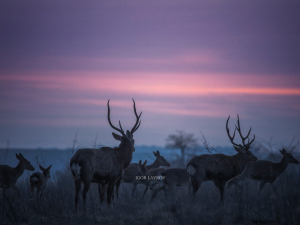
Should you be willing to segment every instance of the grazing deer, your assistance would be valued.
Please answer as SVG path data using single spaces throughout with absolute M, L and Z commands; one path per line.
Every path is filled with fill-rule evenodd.
M 124 129 L 123 131 L 120 120 L 119 123 L 120 129 L 112 125 L 110 118 L 110 114 L 109 99 L 107 104 L 108 108 L 108 121 L 111 127 L 121 133 L 121 136 L 113 132 L 112 134 L 115 139 L 121 142 L 119 146 L 114 148 L 107 147 L 103 147 L 99 149 L 92 149 L 88 148 L 84 149 L 79 149 L 70 160 L 70 167 L 74 178 L 76 191 L 75 202 L 75 210 L 77 210 L 78 197 L 82 182 L 84 184 L 83 197 L 84 208 L 85 210 L 86 199 L 86 195 L 90 187 L 91 182 L 98 183 L 100 198 L 103 194 L 104 186 L 108 183 L 107 196 L 107 203 L 111 204 L 111 198 L 115 183 L 120 176 L 123 170 L 128 167 L 132 159 L 132 154 L 135 150 L 134 145 L 133 133 L 138 129 L 141 123 L 140 118 L 142 113 L 137 115 L 134 99 L 134 111 L 136 118 L 136 122 L 131 131 L 127 130 L 125 134 Z M 102 191 L 100 187 L 100 183 L 102 187 Z
M 243 137 L 240 126 L 239 117 L 237 115 L 237 125 L 231 138 L 230 133 L 228 126 L 229 116 L 226 123 L 226 128 L 228 136 L 234 148 L 238 152 L 236 155 L 230 156 L 222 154 L 207 154 L 196 156 L 191 159 L 187 165 L 187 170 L 189 174 L 191 187 L 193 190 L 193 197 L 195 197 L 196 193 L 203 181 L 212 180 L 219 190 L 221 195 L 221 200 L 223 204 L 223 200 L 225 183 L 232 178 L 240 174 L 244 171 L 247 162 L 252 161 L 256 161 L 257 159 L 251 152 L 249 149 L 251 144 L 255 139 L 255 135 L 251 142 L 245 143 L 245 140 L 248 138 L 251 131 L 251 127 L 246 137 Z M 233 141 L 234 139 L 236 130 L 238 130 L 240 136 L 242 140 L 243 145 L 237 144 Z
M 118 193 L 119 187 L 121 183 L 131 183 L 133 184 L 132 193 L 131 195 L 134 196 L 134 192 L 135 194 L 137 184 L 142 184 L 146 185 L 143 196 L 143 198 L 148 189 L 149 185 L 146 184 L 149 183 L 145 180 L 137 180 L 136 178 L 138 171 L 138 164 L 136 163 L 132 163 L 123 171 L 121 179 L 118 180 L 116 184 L 116 194 L 118 198 Z M 161 156 L 159 151 L 157 150 L 155 153 L 153 150 L 153 153 L 156 158 L 154 162 L 150 165 L 146 166 L 147 168 L 147 170 L 149 170 L 160 167 L 161 166 L 165 166 L 169 167 L 170 165 L 163 156 Z
M 163 189 L 164 191 L 173 192 L 175 186 L 188 186 L 189 180 L 189 174 L 188 174 L 186 169 L 176 168 L 170 168 L 172 169 L 168 169 L 161 173 L 160 174 L 159 178 L 161 179 L 159 185 L 159 187 L 153 191 L 153 196 L 152 194 L 151 200 L 153 200 L 156 195 L 157 195 L 159 191 Z
M 259 193 L 263 188 L 266 183 L 270 183 L 273 190 L 275 191 L 274 186 L 274 181 L 276 181 L 280 174 L 282 174 L 286 169 L 289 163 L 298 164 L 300 162 L 296 159 L 289 153 L 284 149 L 281 150 L 279 150 L 280 152 L 283 156 L 282 160 L 278 163 L 274 163 L 269 161 L 262 160 L 258 160 L 254 162 L 248 162 L 248 163 L 243 173 L 231 179 L 227 184 L 227 185 L 229 189 L 232 184 L 237 184 L 238 182 L 248 178 L 254 180 L 259 181 Z
M 154 168 L 149 170 L 148 170 L 146 174 L 148 178 L 145 183 L 144 182 L 145 187 L 142 198 L 144 198 L 145 195 L 148 189 L 150 188 L 151 191 L 154 191 L 155 187 L 155 186 L 160 184 L 160 180 L 156 178 L 162 173 L 166 170 L 163 168 Z
M 20 153 L 15 155 L 17 156 L 16 157 L 19 161 L 17 167 L 13 168 L 7 165 L 0 165 L 0 188 L 5 189 L 9 189 L 11 188 L 17 191 L 19 196 L 20 196 L 20 192 L 19 188 L 15 185 L 18 179 L 24 172 L 24 170 L 27 170 L 34 171 L 34 168 L 27 159 L 25 159 L 23 155 Z
M 50 170 L 52 166 L 51 164 L 48 168 L 44 169 L 40 164 L 39 167 L 41 169 L 42 173 L 41 172 L 37 172 L 33 173 L 30 177 L 31 197 L 32 200 L 33 196 L 33 193 L 36 186 L 37 190 L 37 196 L 38 194 L 40 198 L 41 197 L 44 190 L 46 186 L 47 181 L 50 177 Z

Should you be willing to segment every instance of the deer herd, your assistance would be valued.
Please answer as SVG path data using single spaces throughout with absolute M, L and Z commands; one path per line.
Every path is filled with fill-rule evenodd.
M 162 190 L 168 193 L 173 191 L 176 186 L 187 186 L 189 194 L 194 201 L 197 192 L 203 182 L 211 180 L 219 190 L 223 204 L 225 187 L 230 188 L 233 184 L 240 186 L 238 183 L 246 178 L 259 181 L 259 193 L 266 183 L 270 183 L 274 191 L 274 183 L 281 173 L 285 171 L 289 163 L 299 164 L 299 162 L 289 153 L 285 149 L 279 150 L 283 156 L 282 160 L 278 163 L 262 160 L 257 160 L 250 150 L 250 146 L 255 139 L 255 134 L 251 142 L 249 139 L 251 128 L 245 138 L 242 133 L 238 116 L 236 124 L 232 137 L 228 128 L 229 116 L 226 123 L 226 128 L 227 134 L 234 148 L 237 153 L 232 156 L 221 154 L 204 154 L 193 157 L 187 164 L 186 168 L 174 168 L 166 169 L 161 167 L 169 167 L 170 165 L 158 150 L 153 153 L 156 158 L 152 165 L 146 165 L 147 161 L 136 163 L 131 163 L 132 159 L 132 155 L 135 150 L 133 134 L 137 131 L 141 124 L 141 112 L 138 116 L 134 100 L 133 105 L 136 121 L 131 130 L 124 131 L 119 120 L 119 128 L 114 126 L 110 119 L 109 99 L 107 103 L 108 111 L 107 117 L 109 125 L 115 130 L 119 132 L 119 135 L 113 132 L 112 135 L 120 143 L 118 147 L 102 147 L 98 149 L 86 148 L 78 150 L 70 160 L 70 169 L 74 178 L 75 188 L 75 209 L 77 212 L 78 201 L 80 190 L 83 183 L 83 204 L 85 210 L 87 192 L 89 191 L 91 183 L 97 183 L 100 201 L 103 202 L 106 193 L 108 206 L 116 194 L 119 199 L 119 188 L 122 183 L 133 183 L 131 196 L 134 196 L 138 184 L 143 184 L 145 187 L 142 198 L 144 197 L 149 188 L 153 191 L 151 201 Z M 30 163 L 21 153 L 15 155 L 19 162 L 17 166 L 13 168 L 7 165 L 0 165 L 0 188 L 4 190 L 7 189 L 15 189 L 20 197 L 20 191 L 16 185 L 16 181 L 24 172 L 24 170 L 34 171 L 34 167 Z M 38 197 L 41 198 L 49 178 L 51 165 L 46 169 L 39 165 L 42 173 L 38 172 L 33 173 L 30 177 L 31 198 L 36 187 Z M 243 144 L 237 144 L 234 139 L 237 130 Z

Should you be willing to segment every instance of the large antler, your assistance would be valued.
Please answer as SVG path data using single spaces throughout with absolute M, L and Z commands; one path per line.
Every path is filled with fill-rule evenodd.
M 228 136 L 232 144 L 236 146 L 237 148 L 238 144 L 237 144 L 233 141 L 235 136 L 235 133 L 237 128 L 235 128 L 232 138 L 230 135 L 230 132 L 228 126 L 228 122 L 230 118 L 230 114 L 229 116 L 226 123 L 226 128 Z
M 139 127 L 141 123 L 140 118 L 142 113 L 142 111 L 138 117 L 136 110 L 135 103 L 134 99 L 132 99 L 134 104 L 134 111 L 136 118 L 136 122 L 132 129 L 131 130 L 131 134 L 133 134 Z
M 123 129 L 122 128 L 120 120 L 119 119 L 119 123 L 120 129 L 116 128 L 118 127 L 113 126 L 110 120 L 110 110 L 109 103 L 110 99 L 109 99 L 107 104 L 108 108 L 108 121 L 111 127 L 116 130 L 120 132 L 124 137 L 125 135 L 125 133 Z
M 250 134 L 251 130 L 251 126 L 250 129 L 246 137 L 243 137 L 242 133 L 241 132 L 240 124 L 239 119 L 239 115 L 237 115 L 237 122 L 238 126 L 236 126 L 236 128 L 238 131 L 242 140 L 243 144 L 243 145 L 247 151 L 249 149 L 251 144 L 255 139 L 255 134 L 254 137 L 251 142 L 249 142 L 249 138 L 248 138 Z M 249 143 L 245 144 L 245 140 L 248 139 L 248 142 Z

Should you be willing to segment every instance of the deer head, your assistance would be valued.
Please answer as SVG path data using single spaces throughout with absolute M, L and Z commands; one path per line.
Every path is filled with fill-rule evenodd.
M 141 123 L 140 119 L 142 112 L 138 116 L 136 110 L 135 103 L 134 99 L 132 99 L 134 104 L 134 111 L 136 118 L 136 122 L 131 131 L 127 130 L 126 133 L 124 131 L 121 125 L 121 123 L 119 120 L 119 125 L 120 129 L 116 127 L 113 125 L 112 124 L 110 120 L 110 112 L 109 101 L 110 101 L 109 99 L 107 104 L 108 108 L 108 121 L 111 127 L 121 133 L 121 135 L 115 134 L 117 133 L 112 132 L 113 137 L 117 140 L 121 142 L 120 146 L 121 145 L 127 145 L 131 150 L 133 152 L 135 151 L 134 144 L 133 134 L 139 127 Z
M 158 162 L 160 166 L 164 166 L 169 167 L 170 165 L 163 156 L 161 156 L 159 151 L 157 150 L 155 153 L 153 150 L 153 153 L 156 158 L 157 164 Z
M 230 118 L 230 115 L 228 118 L 226 124 L 226 128 L 228 136 L 230 140 L 233 145 L 235 150 L 240 154 L 242 154 L 244 158 L 250 161 L 256 161 L 257 159 L 252 153 L 249 149 L 250 149 L 250 145 L 252 144 L 255 139 L 255 134 L 254 137 L 249 143 L 249 137 L 251 131 L 251 127 L 246 137 L 243 136 L 241 132 L 240 124 L 239 120 L 239 116 L 237 114 L 237 126 L 235 126 L 235 128 L 232 138 L 228 127 L 228 123 Z M 237 144 L 233 141 L 234 139 L 236 130 L 238 130 L 239 133 L 242 140 L 242 144 L 244 145 L 238 144 Z M 248 140 L 248 142 L 246 144 L 245 141 L 247 138 Z
M 41 170 L 43 174 L 46 178 L 50 178 L 50 170 L 52 166 L 51 164 L 48 168 L 44 169 L 46 168 L 43 168 L 40 164 L 39 167 Z
M 20 153 L 18 154 L 16 154 L 16 158 L 18 159 L 20 163 L 22 163 L 24 170 L 27 170 L 34 171 L 35 169 L 30 163 L 27 159 L 25 159 L 23 155 Z
M 286 157 L 286 159 L 288 163 L 299 164 L 299 161 L 293 157 L 290 153 L 286 153 L 288 152 L 284 149 L 280 150 L 279 150 L 281 154 L 285 157 Z

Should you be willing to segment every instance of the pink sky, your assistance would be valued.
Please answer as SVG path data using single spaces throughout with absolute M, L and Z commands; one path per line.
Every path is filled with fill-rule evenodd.
M 189 1 L 183 5 L 178 1 L 172 1 L 167 4 L 155 1 L 142 4 L 133 0 L 125 4 L 113 4 L 105 2 L 89 4 L 65 1 L 61 4 L 53 2 L 38 2 L 33 10 L 28 2 L 17 5 L 6 2 L 0 10 L 0 21 L 2 25 L 0 63 L 0 148 L 6 146 L 6 141 L 10 139 L 11 147 L 69 147 L 78 129 L 78 140 L 82 147 L 91 147 L 93 139 L 98 135 L 98 143 L 113 146 L 118 145 L 111 135 L 112 130 L 107 121 L 107 100 L 111 99 L 112 121 L 116 126 L 120 118 L 124 129 L 130 129 L 135 124 L 131 98 L 135 99 L 138 112 L 143 111 L 141 128 L 135 133 L 136 145 L 157 145 L 164 146 L 166 137 L 177 130 L 183 130 L 200 138 L 200 130 L 205 134 L 209 142 L 214 145 L 230 145 L 225 128 L 226 119 L 231 115 L 230 125 L 232 130 L 236 122 L 236 114 L 240 115 L 242 129 L 247 132 L 250 126 L 258 140 L 274 137 L 277 142 L 287 145 L 294 136 L 300 134 L 300 87 L 299 46 L 300 33 L 298 28 L 299 14 L 295 8 L 299 7 L 299 3 L 291 2 L 284 4 L 277 1 L 242 3 L 230 1 L 220 8 L 216 2 L 205 1 L 201 3 Z

